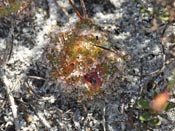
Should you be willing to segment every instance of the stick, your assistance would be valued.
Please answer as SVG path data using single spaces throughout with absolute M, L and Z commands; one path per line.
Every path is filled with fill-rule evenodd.
M 78 10 L 73 3 L 72 0 L 69 0 L 70 3 L 73 8 L 73 9 L 77 15 L 80 19 L 84 19 L 84 16 L 81 16 L 80 12 Z
M 30 108 L 34 111 L 35 115 L 39 118 L 40 122 L 49 130 L 47 131 L 51 131 L 51 127 L 49 123 L 42 114 L 43 114 L 43 113 L 39 111 L 35 111 L 37 110 L 30 104 L 29 103 Z
M 103 130 L 106 131 L 106 117 L 105 119 L 106 113 L 106 107 L 104 107 L 103 110 L 103 121 L 102 119 Z
M 16 106 L 15 102 L 12 92 L 11 93 L 12 84 L 7 78 L 6 76 L 2 76 L 2 79 L 4 83 L 6 91 L 7 91 L 7 93 L 9 100 L 11 106 L 9 107 L 11 107 L 14 120 L 15 127 L 15 131 L 20 131 L 20 126 L 17 113 L 17 104 Z
M 85 5 L 84 0 L 80 0 L 83 11 L 83 17 L 85 18 L 89 17 L 87 15 L 87 13 Z

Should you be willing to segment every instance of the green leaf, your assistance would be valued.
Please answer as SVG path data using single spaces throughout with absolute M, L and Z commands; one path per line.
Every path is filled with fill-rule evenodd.
M 150 106 L 150 102 L 144 99 L 140 99 L 137 104 L 139 105 L 137 106 L 141 109 L 148 109 Z
M 146 14 L 151 14 L 149 15 L 153 14 L 153 12 L 143 8 L 143 9 L 140 10 L 141 13 Z
M 169 89 L 173 89 L 175 84 L 175 68 L 172 72 L 172 74 L 169 78 L 168 76 L 168 84 L 167 88 Z
M 175 103 L 171 102 L 169 102 L 165 109 L 165 111 L 169 111 L 171 109 L 175 107 Z
M 168 117 L 167 113 L 163 114 L 164 113 L 158 115 L 164 119 L 168 119 Z
M 154 118 L 150 120 L 149 121 L 148 123 L 152 125 L 157 126 L 161 125 L 161 122 L 159 118 Z
M 139 120 L 143 122 L 148 121 L 150 120 L 151 116 L 152 115 L 148 112 L 144 112 L 144 113 L 140 115 Z
M 167 16 L 159 16 L 159 19 L 162 21 L 168 21 L 169 19 L 169 17 Z

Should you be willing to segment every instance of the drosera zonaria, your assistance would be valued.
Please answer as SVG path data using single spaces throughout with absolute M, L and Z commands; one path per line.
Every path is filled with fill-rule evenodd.
M 84 85 L 88 90 L 92 94 L 99 92 L 102 87 L 106 84 L 115 79 L 116 75 L 114 74 L 121 74 L 124 68 L 123 63 L 125 61 L 126 53 L 118 52 L 112 49 L 112 45 L 108 36 L 108 32 L 102 31 L 100 26 L 96 25 L 92 20 L 87 17 L 85 5 L 84 0 L 80 0 L 83 11 L 83 15 L 81 15 L 71 0 L 69 0 L 70 3 L 80 20 L 76 22 L 74 27 L 70 30 L 56 33 L 54 31 L 53 34 L 54 34 L 50 40 L 49 45 L 47 51 L 47 58 L 49 62 L 52 67 L 51 76 L 69 85 Z

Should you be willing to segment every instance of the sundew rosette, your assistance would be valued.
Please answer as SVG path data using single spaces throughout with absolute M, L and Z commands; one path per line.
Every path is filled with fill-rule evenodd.
M 57 33 L 53 32 L 49 44 L 47 51 L 47 58 L 52 68 L 51 72 L 51 76 L 56 79 L 63 82 L 68 85 L 75 85 L 87 87 L 88 90 L 92 92 L 98 92 L 105 85 L 110 83 L 116 79 L 116 77 L 122 74 L 124 67 L 124 60 L 126 55 L 122 52 L 118 52 L 112 49 L 112 45 L 108 37 L 108 33 L 101 30 L 101 28 L 95 24 L 88 18 L 81 16 L 79 21 L 75 23 L 74 28 L 68 31 L 60 32 Z M 77 11 L 77 9 L 73 8 Z

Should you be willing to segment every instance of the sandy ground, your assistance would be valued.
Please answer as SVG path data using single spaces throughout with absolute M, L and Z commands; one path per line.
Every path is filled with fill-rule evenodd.
M 95 0 L 85 0 L 88 15 L 93 21 L 104 29 L 109 32 L 109 36 L 114 47 L 118 50 L 127 52 L 129 59 L 125 61 L 125 67 L 121 75 L 114 81 L 105 87 L 102 94 L 89 97 L 83 94 L 83 90 L 80 87 L 72 86 L 67 87 L 62 81 L 57 81 L 50 77 L 50 71 L 51 69 L 45 56 L 47 48 L 51 38 L 49 34 L 55 32 L 62 32 L 74 28 L 74 24 L 78 19 L 70 4 L 67 0 L 34 0 L 24 13 L 19 16 L 9 16 L 0 18 L 0 62 L 1 66 L 0 71 L 0 130 L 5 131 L 14 131 L 19 129 L 23 131 L 114 131 L 171 131 L 175 130 L 175 108 L 155 115 L 161 120 L 161 125 L 150 125 L 149 122 L 143 122 L 138 118 L 143 112 L 149 112 L 138 108 L 137 103 L 138 99 L 143 98 L 147 100 L 151 100 L 156 91 L 158 93 L 165 89 L 167 85 L 167 78 L 171 74 L 174 64 L 174 53 L 169 47 L 175 43 L 167 41 L 162 42 L 162 38 L 175 33 L 175 23 L 160 22 L 159 27 L 154 31 L 150 31 L 152 15 L 140 13 L 142 8 L 154 9 L 150 1 L 126 0 L 105 0 L 101 1 Z M 173 89 L 171 93 L 170 101 L 175 102 L 173 97 L 175 93 Z M 75 0 L 76 6 L 80 9 L 79 0 Z

